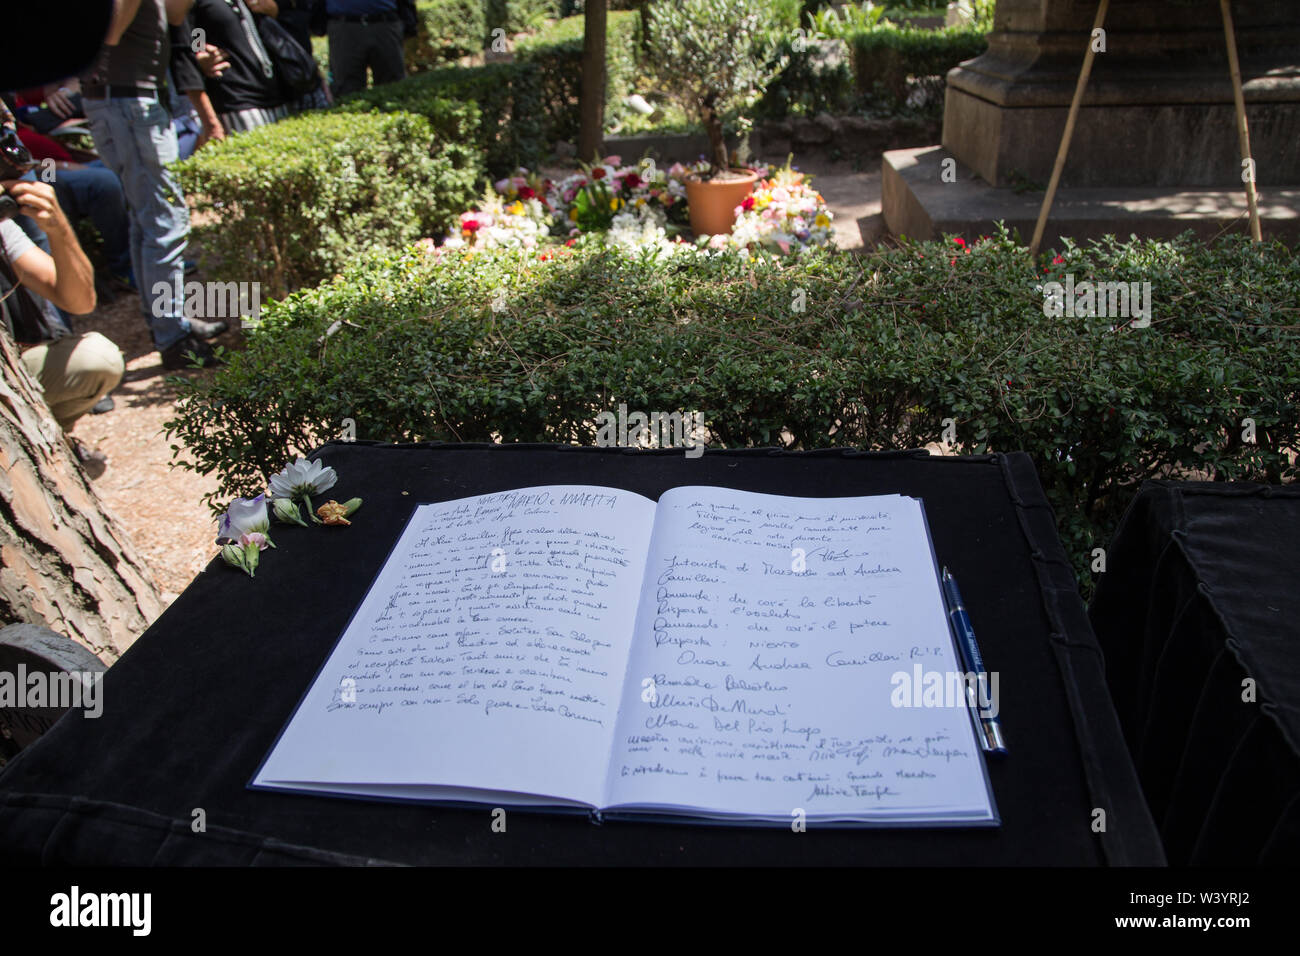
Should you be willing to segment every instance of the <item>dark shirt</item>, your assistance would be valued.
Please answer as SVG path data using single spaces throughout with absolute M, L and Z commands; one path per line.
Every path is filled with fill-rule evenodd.
M 169 58 L 169 45 L 164 0 L 141 0 L 137 13 L 109 56 L 107 80 L 110 86 L 123 85 L 157 90 L 164 86 L 164 78 Z
M 396 0 L 326 0 L 326 8 L 329 16 L 361 16 L 385 13 L 396 13 L 397 9 Z
M 200 73 L 203 85 L 217 113 L 222 114 L 248 109 L 273 109 L 286 103 L 274 74 L 268 77 L 258 51 L 248 37 L 239 13 L 227 0 L 195 0 L 183 28 L 185 35 L 192 38 L 194 29 L 204 29 L 206 42 L 223 50 L 230 65 L 219 77 L 209 77 Z M 173 73 L 181 91 L 194 89 L 193 78 L 198 67 L 191 47 L 187 45 L 174 53 Z M 261 15 L 245 13 L 252 17 L 250 24 L 254 34 Z

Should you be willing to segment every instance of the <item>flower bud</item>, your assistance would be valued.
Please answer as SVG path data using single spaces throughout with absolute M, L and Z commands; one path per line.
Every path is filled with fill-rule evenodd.
M 221 556 L 226 563 L 242 570 L 252 576 L 253 572 L 250 568 L 245 548 L 234 544 L 227 544 L 221 548 Z
M 307 523 L 303 520 L 299 506 L 296 502 L 287 498 L 277 498 L 272 501 L 272 509 L 277 519 L 284 523 L 295 524 L 302 527 L 308 527 Z
M 362 499 L 358 498 L 353 498 L 343 503 L 345 516 L 349 517 L 362 505 Z

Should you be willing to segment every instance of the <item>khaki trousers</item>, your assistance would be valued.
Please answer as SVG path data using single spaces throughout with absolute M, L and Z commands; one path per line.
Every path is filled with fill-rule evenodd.
M 22 355 L 23 364 L 41 386 L 47 403 L 55 419 L 65 432 L 70 431 L 76 420 L 88 411 L 121 380 L 124 372 L 123 355 L 116 345 L 98 332 L 89 332 L 78 335 L 70 335 L 29 348 Z

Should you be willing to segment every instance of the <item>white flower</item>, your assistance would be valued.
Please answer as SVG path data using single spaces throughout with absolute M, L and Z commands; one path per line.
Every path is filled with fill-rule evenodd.
M 270 479 L 270 491 L 273 498 L 288 498 L 296 500 L 303 497 L 321 493 L 333 487 L 337 480 L 337 475 L 333 468 L 323 465 L 318 461 L 310 461 L 299 457 L 295 462 L 289 464 L 279 473 Z

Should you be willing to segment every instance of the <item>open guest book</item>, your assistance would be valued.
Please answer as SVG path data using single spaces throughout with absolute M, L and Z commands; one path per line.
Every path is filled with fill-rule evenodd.
M 418 506 L 356 612 L 249 786 L 378 798 L 586 811 L 599 818 L 661 818 L 750 825 L 995 826 L 1000 822 L 965 697 L 937 702 L 912 685 L 926 674 L 961 674 L 922 503 L 910 497 L 795 498 L 700 486 L 676 487 L 655 500 L 611 487 L 543 486 Z

